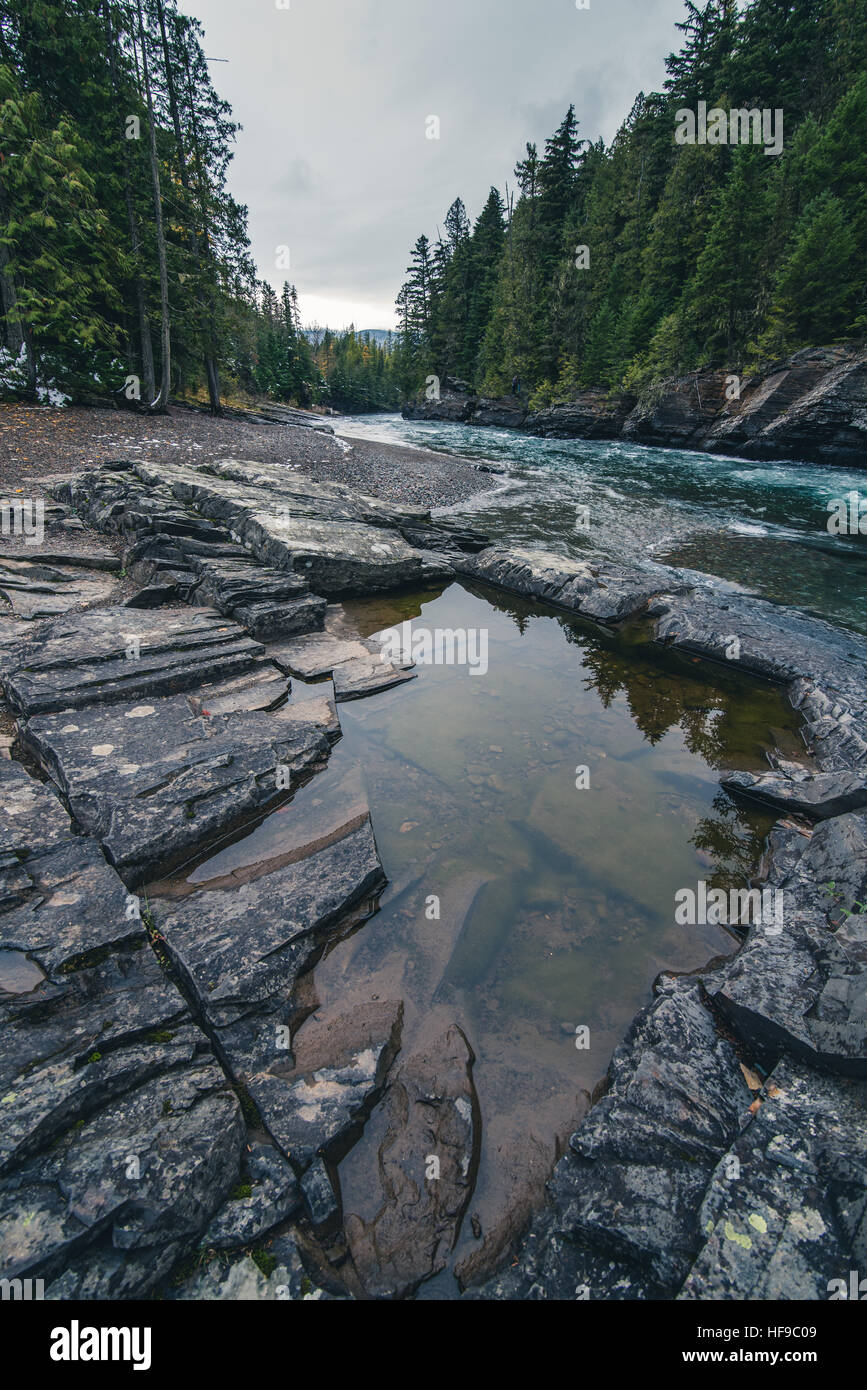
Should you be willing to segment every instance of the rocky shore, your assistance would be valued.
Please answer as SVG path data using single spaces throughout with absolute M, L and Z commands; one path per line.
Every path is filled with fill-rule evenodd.
M 342 705 L 415 678 L 352 630 L 341 599 L 464 577 L 609 627 L 640 620 L 650 640 L 787 687 L 815 761 L 728 776 L 730 791 L 780 809 L 760 880 L 783 891 L 787 914 L 779 935 L 752 926 L 736 959 L 692 977 L 661 976 L 654 1001 L 635 1021 L 549 1184 L 549 1200 L 500 1274 L 466 1290 L 466 1298 L 828 1298 L 828 1282 L 867 1265 L 867 940 L 861 911 L 867 884 L 867 641 L 681 570 L 497 550 L 459 521 L 299 475 L 279 463 L 216 457 L 209 462 L 116 460 L 45 481 L 55 502 L 44 552 L 62 545 L 63 563 L 21 552 L 0 562 L 9 615 L 0 617 L 0 681 L 12 720 L 11 759 L 0 759 L 0 1106 L 0 1278 L 44 1278 L 47 1298 L 406 1298 L 443 1265 L 470 1207 L 483 1131 L 471 1049 L 457 1022 L 410 1056 L 402 1052 L 402 1000 L 376 1000 L 319 1019 L 309 986 L 322 952 L 370 918 L 386 880 L 364 796 L 355 782 L 304 823 L 292 816 L 294 794 L 328 765 Z M 375 1111 L 381 1126 L 382 1201 L 374 1221 L 344 1227 L 337 1167 Z M 280 855 L 233 876 L 212 870 L 188 893 L 177 874 L 283 806 L 288 824 Z M 77 520 L 94 540 L 77 554 L 65 529 Z M 430 1152 L 442 1159 L 436 1183 L 423 1177 Z
M 624 439 L 647 445 L 720 453 L 761 460 L 793 459 L 867 468 L 867 350 L 852 345 L 803 349 L 757 375 L 741 378 L 726 370 L 698 372 L 661 384 L 645 397 L 596 389 L 580 392 L 570 401 L 533 412 L 519 398 L 490 399 L 474 395 L 466 383 L 445 378 L 440 399 L 410 403 L 402 411 L 406 419 L 431 419 L 520 430 L 533 435 L 556 438 Z

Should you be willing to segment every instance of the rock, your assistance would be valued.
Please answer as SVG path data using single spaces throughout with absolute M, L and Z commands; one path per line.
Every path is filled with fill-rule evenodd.
M 211 1027 L 221 1030 L 219 1044 L 235 1074 L 246 1082 L 279 1059 L 282 1018 L 272 1011 L 285 1004 L 300 974 L 311 967 L 326 941 L 337 935 L 354 909 L 363 910 L 385 883 L 370 824 L 366 822 L 335 842 L 262 877 L 241 884 L 236 892 L 204 891 L 177 904 L 154 904 L 154 916 L 168 952 Z
M 293 1040 L 294 1065 L 277 1059 L 271 1067 L 247 1081 L 249 1090 L 275 1139 L 298 1167 L 307 1168 L 318 1152 L 340 1157 L 348 1149 L 353 1130 L 360 1132 L 361 1123 L 378 1097 L 400 1044 L 403 1003 L 379 1002 L 356 1006 L 350 1013 L 319 1023 L 307 1021 Z
M 300 1193 L 292 1167 L 278 1150 L 268 1144 L 258 1143 L 249 1147 L 243 1158 L 241 1181 L 212 1220 L 199 1243 L 205 1249 L 230 1250 L 251 1244 L 291 1216 L 300 1206 Z
M 111 1101 L 80 1128 L 73 1126 L 51 1150 L 27 1160 L 0 1184 L 0 1244 L 3 1250 L 2 1277 L 44 1277 L 49 1285 L 62 1275 L 62 1292 L 49 1288 L 49 1297 L 140 1297 L 156 1284 L 170 1261 L 193 1243 L 237 1174 L 243 1131 L 240 1108 L 220 1069 L 205 1057 L 151 1079 Z M 113 1252 L 130 1255 L 132 1267 L 118 1271 Z
M 26 744 L 63 790 L 78 824 L 99 839 L 109 858 L 132 886 L 169 869 L 211 838 L 278 804 L 300 780 L 327 760 L 331 743 L 309 723 L 261 711 L 196 717 L 183 695 L 148 703 L 79 710 L 71 714 L 37 716 L 28 723 L 24 736 Z M 277 786 L 279 768 L 283 769 L 283 788 Z
M 195 693 L 186 697 L 193 715 L 210 717 L 252 710 L 270 710 L 282 704 L 289 695 L 290 685 L 285 676 L 275 665 L 264 664 L 243 675 L 230 680 L 206 685 L 198 688 Z
M 527 414 L 526 406 L 518 398 L 512 397 L 501 399 L 493 399 L 481 397 L 475 402 L 471 423 L 480 425 L 519 429 L 525 422 Z
M 688 375 L 660 383 L 649 393 L 649 399 L 639 402 L 625 420 L 622 429 L 622 436 L 648 445 L 684 448 L 700 448 L 702 439 L 707 437 L 714 423 L 729 404 L 726 396 L 728 373 L 722 369 Z
M 867 1076 L 867 918 L 854 912 L 832 931 L 830 918 L 837 901 L 849 910 L 867 898 L 867 816 L 854 814 L 823 821 L 804 845 L 799 859 L 782 874 L 772 871 L 769 882 L 782 903 L 782 924 L 752 924 L 742 951 L 715 982 L 712 995 L 733 1026 L 768 1067 L 773 1065 L 785 1050 L 812 1063 L 851 1076 Z
M 111 550 L 92 541 L 90 547 L 83 552 L 47 550 L 43 545 L 33 549 L 0 551 L 0 566 L 9 561 L 21 561 L 30 555 L 36 563 L 47 565 L 60 565 L 64 567 L 81 568 L 98 571 L 119 571 L 123 566 L 122 561 Z
M 333 678 L 336 700 L 340 702 L 361 698 L 415 678 L 416 672 L 383 659 L 383 654 L 373 643 L 367 644 L 360 641 L 344 640 L 325 632 L 302 637 L 292 643 L 270 646 L 268 652 L 271 658 L 300 679 L 311 680 L 330 674 Z
M 379 1149 L 379 1179 L 383 1198 L 376 1214 L 368 1222 L 353 1214 L 346 1218 L 346 1234 L 355 1267 L 367 1293 L 375 1297 L 403 1297 L 445 1267 L 473 1193 L 481 1140 L 479 1107 L 472 1079 L 473 1054 L 461 1029 L 453 1025 L 428 1047 L 405 1060 L 392 1081 L 384 1101 L 386 1131 Z
M 656 1001 L 638 1016 L 611 1060 L 607 1092 L 590 1110 L 549 1182 L 550 1206 L 535 1218 L 510 1270 L 470 1293 L 472 1297 L 515 1299 L 575 1299 L 583 1288 L 589 1298 L 670 1298 L 682 1284 L 701 1246 L 697 1217 L 711 1173 L 738 1134 L 740 1121 L 752 1100 L 734 1048 L 716 1029 L 696 979 L 670 981 Z
M 622 620 L 642 610 L 674 577 L 674 571 L 655 565 L 620 565 L 598 558 L 588 562 L 535 550 L 489 548 L 476 555 L 462 558 L 456 565 L 460 572 L 518 594 L 551 603 L 602 623 Z M 687 583 L 680 585 L 686 591 Z
M 37 559 L 0 559 L 0 592 L 8 601 L 14 614 L 30 620 L 51 617 L 78 606 L 95 603 L 109 599 L 116 587 L 116 579 L 95 568 L 88 573 L 80 568 L 57 563 L 50 565 L 41 557 Z
M 323 1291 L 315 1286 L 301 1269 L 300 1273 L 293 1267 L 287 1268 L 279 1262 L 267 1276 L 251 1256 L 245 1255 L 227 1261 L 219 1258 L 208 1263 L 205 1269 L 182 1284 L 172 1297 L 184 1301 L 302 1301 L 323 1298 Z
M 301 1187 L 311 1222 L 317 1230 L 330 1230 L 336 1228 L 340 1215 L 340 1202 L 324 1159 L 320 1157 L 316 1157 L 301 1178 Z
M 403 409 L 404 418 L 445 420 L 520 429 L 535 435 L 570 438 L 638 440 L 641 444 L 716 452 L 762 459 L 797 459 L 862 468 L 867 451 L 867 350 L 855 344 L 804 348 L 754 376 L 741 378 L 728 369 L 713 369 L 655 383 L 640 401 L 628 393 L 610 393 L 600 388 L 578 392 L 572 399 L 528 414 L 515 398 L 493 401 L 474 398 L 469 388 L 445 391 L 439 401 L 414 402 Z M 731 395 L 735 380 L 738 384 L 738 396 Z
M 797 814 L 816 819 L 828 819 L 867 807 L 867 768 L 862 772 L 829 772 L 812 775 L 805 769 L 803 775 L 793 775 L 780 772 L 757 774 L 742 772 L 730 773 L 721 779 L 722 785 L 731 792 L 793 814 Z
M 528 415 L 525 425 L 526 432 L 535 435 L 557 438 L 613 439 L 620 436 L 627 418 L 636 405 L 636 397 L 628 394 L 612 393 L 598 389 L 580 392 L 566 403 L 553 405 Z
M 778 1064 L 762 1088 L 759 1107 L 745 1118 L 745 1128 L 716 1169 L 701 1208 L 698 1225 L 705 1241 L 678 1296 L 685 1300 L 827 1300 L 834 1291 L 834 1280 L 841 1281 L 848 1297 L 850 1269 L 863 1269 L 867 1243 L 867 1083 L 847 1083 L 787 1060 Z
M 742 392 L 742 408 L 719 422 L 712 429 L 704 447 L 753 458 L 776 459 L 794 458 L 839 465 L 863 466 L 867 441 L 867 351 L 841 347 L 803 349 L 766 374 L 748 382 Z
M 38 782 L 26 772 L 20 764 L 5 759 L 0 762 L 0 864 L 8 855 L 21 859 L 37 850 L 58 844 L 69 838 L 70 833 L 68 816 L 52 789 Z
M 193 601 L 200 604 L 211 604 L 236 621 L 258 640 L 266 641 L 322 629 L 327 605 L 324 599 L 309 593 L 303 579 L 286 571 L 267 569 L 247 560 L 194 560 L 200 578 L 193 592 Z
M 400 533 L 400 525 L 430 521 L 427 513 L 386 506 L 334 484 L 312 484 L 277 466 L 228 460 L 197 468 L 162 464 L 157 469 L 142 463 L 132 465 L 130 475 L 101 475 L 91 483 L 73 485 L 72 492 L 97 523 L 137 526 L 169 508 L 168 498 L 228 529 L 265 566 L 299 574 L 317 595 L 375 592 L 428 581 L 449 572 L 449 565 L 409 546 Z M 168 530 L 160 514 L 160 530 Z
M 237 626 L 209 609 L 147 612 L 134 612 L 122 607 L 96 610 L 56 620 L 42 627 L 17 655 L 0 657 L 0 672 L 6 697 L 14 710 L 29 715 L 82 708 L 91 704 L 143 699 L 187 690 L 209 680 L 222 679 L 250 670 L 264 651 Z
M 27 950 L 49 975 L 108 946 L 145 940 L 141 920 L 127 911 L 129 896 L 123 883 L 106 863 L 93 839 L 68 837 L 63 843 L 45 851 L 30 853 L 21 866 L 27 885 L 20 894 L 21 903 L 0 915 L 0 948 Z

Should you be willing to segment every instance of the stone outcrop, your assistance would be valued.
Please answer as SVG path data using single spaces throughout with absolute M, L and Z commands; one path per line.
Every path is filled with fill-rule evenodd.
M 117 464 L 60 485 L 66 499 L 102 529 L 125 538 L 142 605 L 0 622 L 0 679 L 19 724 L 12 748 L 28 764 L 0 760 L 0 1276 L 45 1278 L 47 1298 L 310 1299 L 344 1295 L 406 1298 L 445 1267 L 471 1206 L 482 1138 L 471 1048 L 459 1026 L 443 1027 L 402 1054 L 402 1001 L 388 997 L 318 1012 L 311 972 L 323 953 L 371 916 L 386 882 L 358 772 L 331 778 L 329 795 L 305 799 L 339 732 L 336 704 L 409 679 L 413 672 L 387 663 L 326 600 L 345 582 L 367 591 L 455 573 L 608 626 L 643 624 L 648 641 L 783 685 L 802 714 L 812 765 L 778 762 L 764 774 L 729 774 L 730 791 L 782 809 L 757 883 L 782 897 L 782 923 L 753 922 L 737 958 L 689 977 L 660 976 L 653 1001 L 634 1022 L 549 1184 L 548 1201 L 500 1275 L 466 1291 L 467 1298 L 818 1298 L 865 1261 L 867 1090 L 867 641 L 684 570 L 480 547 L 476 533 L 252 464 L 226 461 L 199 469 Z M 343 1231 L 338 1166 L 374 1115 L 378 1191 Z M 294 680 L 324 680 L 322 695 L 296 700 Z
M 410 402 L 403 410 L 404 418 L 449 420 L 464 423 L 515 428 L 534 435 L 559 438 L 604 439 L 624 438 L 648 445 L 732 454 L 750 459 L 793 459 L 867 467 L 867 350 L 857 344 L 803 349 L 751 376 L 738 375 L 732 370 L 706 370 L 659 383 L 641 400 L 627 392 L 584 390 L 570 399 L 531 413 L 512 396 L 496 402 L 475 397 L 464 383 L 452 386 L 447 378 L 440 401 Z

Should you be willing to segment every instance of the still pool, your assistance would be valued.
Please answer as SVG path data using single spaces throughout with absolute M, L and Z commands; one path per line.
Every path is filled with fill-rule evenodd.
M 724 928 L 675 926 L 675 891 L 703 880 L 721 887 L 742 886 L 754 870 L 773 817 L 735 804 L 718 784 L 723 769 L 762 767 L 769 749 L 803 753 L 797 717 L 779 691 L 738 681 L 695 662 L 671 661 L 649 648 L 640 630 L 616 641 L 536 607 L 455 584 L 442 593 L 350 604 L 347 612 L 366 636 L 411 619 L 414 629 L 486 630 L 488 672 L 446 665 L 420 666 L 415 682 L 374 698 L 341 706 L 343 737 L 326 775 L 339 787 L 355 769 L 363 784 L 389 885 L 374 919 L 328 954 L 314 974 L 320 1017 L 373 998 L 405 1001 L 404 1056 L 456 1021 L 472 1045 L 483 1127 L 481 1165 L 470 1211 L 478 1215 L 485 1238 L 478 1243 L 466 1223 L 451 1264 L 466 1277 L 492 1259 L 534 1200 L 635 1013 L 651 996 L 652 981 L 661 970 L 690 971 L 737 949 L 737 938 Z M 344 1213 L 370 1219 L 377 1199 L 377 1111 L 340 1168 Z M 324 789 L 317 780 L 297 800 L 322 798 Z M 589 1028 L 589 1048 L 578 1048 L 577 1027 Z

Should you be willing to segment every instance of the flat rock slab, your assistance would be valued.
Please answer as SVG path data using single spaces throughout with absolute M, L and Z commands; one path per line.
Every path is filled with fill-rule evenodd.
M 789 775 L 781 771 L 758 774 L 743 772 L 731 773 L 721 779 L 722 785 L 729 791 L 789 813 L 802 815 L 814 819 L 826 819 L 867 808 L 867 765 L 862 771 L 825 772 L 817 774 Z
M 247 1079 L 278 1058 L 283 1019 L 272 1011 L 287 1007 L 297 977 L 313 963 L 326 941 L 340 932 L 350 910 L 365 904 L 385 883 L 370 823 L 364 823 L 343 838 L 304 859 L 242 885 L 234 891 L 207 891 L 176 904 L 157 904 L 153 910 L 169 953 L 211 1026 L 221 1030 L 218 1041 L 235 1074 Z M 246 1028 L 230 1026 L 256 1013 Z
M 80 1128 L 73 1125 L 50 1151 L 29 1159 L 0 1185 L 0 1241 L 3 1277 L 44 1277 L 48 1298 L 132 1298 L 149 1292 L 196 1240 L 236 1179 L 244 1133 L 239 1103 L 214 1061 L 206 1056 L 156 1076 L 110 1102 Z
M 5 565 L 7 561 L 19 561 L 24 560 L 34 563 L 98 571 L 119 571 L 123 566 L 121 559 L 106 547 L 98 544 L 92 538 L 88 549 L 81 551 L 54 549 L 43 546 L 12 551 L 0 550 L 0 566 Z
M 299 638 L 292 642 L 268 647 L 268 656 L 302 680 L 312 680 L 331 675 L 334 683 L 335 696 L 338 702 L 361 698 L 415 678 L 415 672 L 383 660 L 375 648 L 361 641 L 342 639 L 324 631 Z
M 767 887 L 779 895 L 782 921 L 752 924 L 740 954 L 715 981 L 712 993 L 721 1010 L 769 1067 L 787 1050 L 809 1062 L 851 1076 L 867 1076 L 867 918 L 855 905 L 867 901 L 867 815 L 855 813 L 820 822 L 810 838 L 797 837 L 800 854 L 782 857 L 778 870 L 772 865 Z
M 201 1239 L 200 1244 L 203 1249 L 234 1250 L 251 1244 L 293 1215 L 300 1205 L 300 1193 L 293 1169 L 286 1158 L 273 1146 L 260 1142 L 248 1144 L 242 1163 L 240 1182 L 213 1219 Z
M 762 1088 L 744 1130 L 715 1171 L 698 1219 L 705 1242 L 678 1297 L 688 1300 L 817 1301 L 852 1297 L 850 1270 L 863 1270 L 867 1241 L 867 1082 L 846 1082 L 789 1060 L 779 1063 Z
M 643 610 L 654 596 L 676 584 L 676 572 L 659 565 L 620 565 L 599 557 L 584 561 L 538 550 L 513 549 L 505 550 L 491 547 L 478 554 L 461 558 L 454 565 L 459 572 L 518 594 L 550 603 L 602 623 L 618 622 Z M 682 589 L 690 587 L 682 580 Z
M 82 708 L 88 705 L 174 694 L 211 681 L 248 671 L 261 657 L 263 649 L 238 626 L 209 609 L 133 611 L 121 606 L 83 613 L 44 625 L 16 655 L 5 649 L 0 656 L 0 670 L 6 697 L 14 710 L 27 715 Z
M 18 763 L 0 759 L 0 857 L 11 855 L 23 858 L 38 849 L 43 849 L 68 839 L 70 834 L 69 819 L 54 790 L 37 781 Z
M 130 895 L 116 873 L 108 866 L 97 844 L 88 837 L 67 838 L 63 843 L 48 850 L 29 855 L 20 867 L 29 884 L 22 896 L 23 902 L 0 915 L 0 949 L 27 951 L 49 975 L 103 948 L 145 938 L 142 924 L 129 906 Z
M 29 721 L 25 736 L 27 745 L 64 791 L 77 822 L 100 840 L 110 860 L 131 884 L 139 883 L 177 864 L 209 839 L 278 803 L 303 778 L 325 762 L 330 750 L 330 741 L 309 724 L 261 711 L 196 717 L 183 695 L 167 699 L 39 716 Z
M 65 564 L 49 564 L 41 558 L 32 560 L 14 559 L 0 559 L 0 592 L 5 598 L 16 616 L 30 620 L 51 617 L 79 606 L 107 601 L 117 587 L 117 581 L 110 575 L 95 569 L 88 571 Z
M 383 1001 L 360 1005 L 345 1015 L 319 1023 L 311 1020 L 304 1024 L 291 1044 L 295 1063 L 281 1062 L 277 1053 L 273 1066 L 249 1079 L 248 1087 L 274 1138 L 298 1167 L 307 1168 L 318 1153 L 327 1153 L 335 1160 L 337 1148 L 348 1145 L 349 1136 L 377 1098 L 400 1044 L 403 1010 L 401 1002 Z
M 283 672 L 274 665 L 264 664 L 247 673 L 227 681 L 212 683 L 201 687 L 187 697 L 191 711 L 197 715 L 203 714 L 208 717 L 252 710 L 270 710 L 286 700 L 290 690 L 290 683 Z
M 386 1132 L 379 1149 L 380 1208 L 368 1222 L 353 1214 L 346 1218 L 346 1234 L 355 1266 L 366 1292 L 375 1298 L 404 1296 L 444 1268 L 455 1242 L 474 1187 L 480 1148 L 480 1113 L 472 1077 L 473 1054 L 462 1031 L 454 1025 L 428 1047 L 403 1061 L 382 1103 L 385 1108 Z

